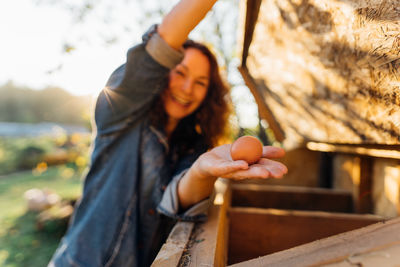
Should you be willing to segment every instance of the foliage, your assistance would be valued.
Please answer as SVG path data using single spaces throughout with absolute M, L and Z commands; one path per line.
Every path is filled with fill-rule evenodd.
M 73 2 L 65 0 L 56 1 L 52 0 L 31 0 L 39 6 L 50 6 L 61 9 L 73 17 L 70 31 L 75 34 L 69 34 L 69 38 L 65 40 L 64 52 L 73 53 L 87 44 L 106 47 L 121 44 L 128 48 L 132 43 L 139 42 L 142 33 L 146 31 L 150 25 L 161 22 L 162 18 L 179 0 L 153 0 L 147 1 L 135 0 L 131 1 L 119 0 L 87 1 L 77 1 Z M 204 43 L 215 52 L 222 70 L 226 75 L 227 81 L 233 90 L 243 90 L 244 83 L 237 70 L 238 63 L 236 40 L 238 28 L 238 14 L 239 0 L 218 0 L 206 19 L 199 24 L 189 37 Z M 244 98 L 234 98 L 236 112 L 236 105 L 247 105 Z M 232 125 L 236 127 L 238 123 L 246 123 L 245 119 L 233 121 Z M 254 101 L 249 105 L 255 105 Z
M 87 114 L 91 113 L 92 99 L 87 96 L 74 96 L 70 94 L 62 89 L 49 87 L 42 90 L 32 90 L 28 88 L 16 86 L 11 81 L 0 87 L 0 116 L 0 121 L 13 122 L 35 123 L 42 122 L 55 122 L 67 124 L 74 124 L 88 127 L 89 123 Z
M 41 162 L 43 157 L 45 153 L 45 151 L 43 148 L 32 145 L 28 145 L 26 148 L 22 149 L 18 156 L 17 161 L 17 168 L 20 169 L 31 169 Z
M 57 192 L 64 199 L 76 199 L 81 193 L 81 171 L 76 171 L 65 165 L 49 168 L 41 174 L 36 176 L 29 172 L 16 174 L 0 178 L 0 266 L 9 267 L 23 266 L 38 267 L 46 266 L 57 246 L 61 237 L 64 233 L 66 227 L 60 227 L 46 228 L 46 231 L 38 231 L 36 224 L 36 213 L 26 211 L 26 206 L 23 197 L 23 193 L 30 188 L 45 188 Z M 66 170 L 70 170 L 69 175 L 65 176 Z
M 73 169 L 81 169 L 85 167 L 88 161 L 88 153 L 90 142 L 90 135 L 73 134 L 69 136 L 60 136 L 56 138 L 52 137 L 19 138 L 5 137 L 0 137 L 0 175 L 25 170 L 32 170 L 33 173 L 43 173 L 49 166 L 68 163 Z

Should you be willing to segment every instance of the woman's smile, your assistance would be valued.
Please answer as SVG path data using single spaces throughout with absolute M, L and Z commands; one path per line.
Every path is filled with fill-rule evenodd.
M 171 93 L 169 94 L 172 99 L 177 103 L 185 107 L 189 107 L 192 102 L 192 101 L 184 99 L 186 98 L 180 97 Z

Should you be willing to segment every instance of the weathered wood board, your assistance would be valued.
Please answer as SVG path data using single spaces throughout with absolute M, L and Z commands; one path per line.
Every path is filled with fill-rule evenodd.
M 320 188 L 301 187 L 291 186 L 277 186 L 234 183 L 232 186 L 232 201 L 231 205 L 234 207 L 252 207 L 268 209 L 269 208 L 295 210 L 323 211 L 349 213 L 354 211 L 352 194 L 350 192 L 345 190 L 336 190 Z
M 219 178 L 214 185 L 215 193 L 210 197 L 212 204 L 208 212 L 208 220 L 202 223 L 184 222 L 177 222 L 164 245 L 162 247 L 152 265 L 152 267 L 185 267 L 208 266 L 222 267 L 226 266 L 227 258 L 228 219 L 227 214 L 227 210 L 230 205 L 231 190 L 228 180 Z
M 334 236 L 319 240 L 297 247 L 262 257 L 232 265 L 229 267 L 255 267 L 268 266 L 291 267 L 320 266 L 339 267 L 362 266 L 398 266 L 400 258 L 400 218 L 397 218 L 368 226 L 363 228 L 344 233 Z
M 194 224 L 193 222 L 178 222 L 172 230 L 166 242 L 162 247 L 159 252 L 156 258 L 152 263 L 151 267 L 171 266 L 177 266 L 181 259 L 181 257 L 185 249 L 191 235 Z
M 323 238 L 359 228 L 382 220 L 380 216 L 366 215 L 360 215 L 340 213 L 334 213 L 314 211 L 297 211 L 270 209 L 232 207 L 229 211 L 229 216 L 230 220 L 229 229 L 228 263 L 236 263 L 287 249 Z
M 398 228 L 399 220 L 389 221 L 370 228 L 357 230 L 356 234 L 340 234 L 344 232 L 384 220 L 382 217 L 365 214 L 352 214 L 332 212 L 310 211 L 301 211 L 231 206 L 232 194 L 238 193 L 238 188 L 232 190 L 232 184 L 226 180 L 219 180 L 216 185 L 216 192 L 212 197 L 213 203 L 209 211 L 209 219 L 203 223 L 196 223 L 178 222 L 153 263 L 152 267 L 164 266 L 177 267 L 204 266 L 216 266 L 221 267 L 236 263 L 240 266 L 301 266 L 310 266 L 300 264 L 321 260 L 320 254 L 325 255 L 330 263 L 339 262 L 344 258 L 350 256 L 358 256 L 357 252 L 367 252 L 373 249 L 378 249 L 392 245 L 395 240 L 400 245 L 400 237 L 397 232 L 391 236 L 387 236 L 390 231 Z M 327 192 L 326 189 L 286 187 L 287 192 L 300 193 L 310 192 L 322 199 L 330 197 L 347 199 L 348 195 L 337 191 Z M 252 189 L 256 194 L 270 186 L 243 184 L 241 189 Z M 297 247 L 296 246 L 337 234 L 332 241 L 323 239 L 312 246 L 305 245 Z M 363 247 L 355 247 L 350 249 L 349 254 L 346 240 L 359 246 L 362 242 L 366 242 L 367 250 Z M 268 191 L 285 191 L 278 186 Z M 282 197 L 282 201 L 291 196 L 287 195 Z M 332 256 L 339 256 L 333 261 Z M 398 251 L 393 247 L 393 253 Z M 375 230 L 381 233 L 376 235 Z M 285 251 L 294 251 L 292 254 Z M 292 260 L 292 255 L 297 258 Z M 325 191 L 326 195 L 320 194 Z M 377 242 L 373 243 L 374 238 Z

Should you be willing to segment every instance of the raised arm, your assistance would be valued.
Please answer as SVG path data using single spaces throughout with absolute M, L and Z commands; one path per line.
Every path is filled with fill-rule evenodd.
M 158 32 L 163 39 L 174 49 L 179 49 L 185 41 L 190 33 L 200 22 L 205 16 L 212 7 L 217 0 L 181 0 L 164 18 L 161 24 L 159 25 Z

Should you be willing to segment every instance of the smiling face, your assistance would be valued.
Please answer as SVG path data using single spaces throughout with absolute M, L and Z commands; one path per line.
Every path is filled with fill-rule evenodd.
M 210 78 L 210 64 L 208 58 L 202 52 L 195 48 L 187 48 L 184 53 L 184 57 L 183 61 L 170 71 L 169 78 L 169 85 L 163 94 L 163 101 L 165 110 L 169 118 L 168 123 L 173 123 L 177 124 L 183 118 L 191 114 L 201 105 L 207 94 Z

